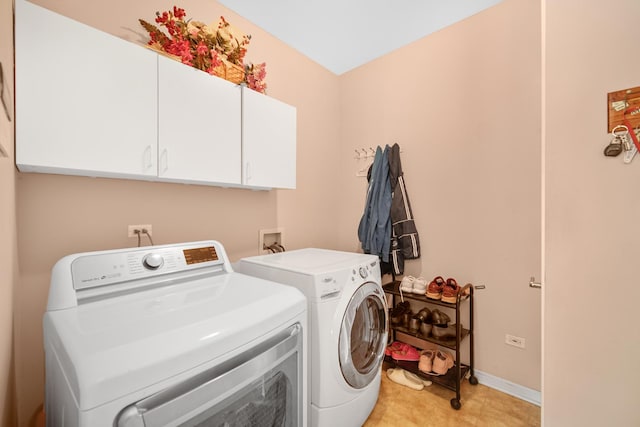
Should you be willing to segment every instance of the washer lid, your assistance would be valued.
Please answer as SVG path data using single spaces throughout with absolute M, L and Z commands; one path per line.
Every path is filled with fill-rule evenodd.
M 226 273 L 174 285 L 88 303 L 70 309 L 46 312 L 44 319 L 45 350 L 55 354 L 81 410 L 88 410 L 111 400 L 150 386 L 217 358 L 224 359 L 226 354 L 244 345 L 259 341 L 262 336 L 275 329 L 288 326 L 291 319 L 306 311 L 306 301 L 303 295 L 294 288 L 237 273 Z
M 249 262 L 267 266 L 277 267 L 282 269 L 309 275 L 316 275 L 338 270 L 346 269 L 350 269 L 359 264 L 370 263 L 377 263 L 378 257 L 374 255 L 314 248 L 302 249 L 266 255 L 243 258 L 240 262 Z

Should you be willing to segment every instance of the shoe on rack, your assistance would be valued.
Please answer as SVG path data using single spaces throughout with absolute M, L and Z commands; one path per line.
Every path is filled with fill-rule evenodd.
M 412 293 L 413 291 L 413 287 L 416 280 L 416 278 L 412 276 L 408 275 L 410 276 L 404 276 L 400 284 L 400 290 L 401 292 Z
M 450 368 L 454 366 L 454 361 L 453 356 L 449 352 L 442 350 L 437 350 L 433 361 L 432 368 L 434 373 L 438 375 L 443 375 L 447 373 Z
M 409 322 L 409 326 L 408 328 L 410 333 L 415 334 L 419 331 L 422 322 L 421 318 L 416 315 L 412 316 L 412 317 Z
M 394 360 L 399 361 L 419 361 L 420 357 L 418 350 L 414 347 L 410 345 L 406 344 L 406 347 L 400 350 L 392 351 L 391 356 Z
M 433 327 L 433 325 L 429 323 L 423 321 L 420 326 L 420 335 L 425 338 L 429 337 L 432 331 Z
M 438 309 L 434 309 L 431 313 L 431 322 L 429 322 L 435 326 L 441 326 L 445 327 L 449 325 L 450 320 L 449 316 L 445 313 L 442 312 Z
M 437 339 L 446 341 L 456 338 L 457 330 L 457 324 L 453 324 L 445 327 L 439 326 L 434 326 L 431 332 L 432 336 Z
M 429 308 L 425 307 L 421 308 L 416 315 L 417 316 L 424 322 L 426 322 L 430 317 L 431 311 Z
M 442 296 L 442 292 L 445 281 L 441 276 L 437 276 L 430 282 L 427 288 L 426 293 L 426 297 L 432 299 L 436 300 L 440 300 Z
M 404 313 L 396 308 L 398 307 L 391 309 L 389 315 L 389 321 L 392 326 L 400 324 L 402 320 L 402 313 Z
M 415 294 L 421 295 L 425 295 L 425 294 L 427 290 L 427 284 L 426 280 L 422 277 L 417 277 L 419 278 L 416 278 L 413 284 L 413 288 L 412 292 Z
M 404 312 L 400 326 L 404 327 L 405 329 L 409 329 L 411 321 L 413 317 L 413 312 L 409 309 L 409 310 Z
M 455 304 L 457 301 L 457 297 L 461 287 L 457 284 L 456 280 L 452 278 L 448 278 L 443 286 L 441 300 L 444 302 L 451 303 Z
M 390 321 L 392 325 L 400 325 L 403 321 L 403 316 L 405 312 L 410 311 L 410 306 L 408 300 L 403 302 L 399 303 L 391 310 L 389 315 Z
M 432 366 L 436 351 L 436 350 L 432 349 L 423 350 L 420 354 L 419 365 L 418 363 L 418 368 L 421 372 L 428 373 L 428 374 L 432 372 Z
M 385 355 L 387 356 L 391 356 L 393 351 L 401 351 L 409 345 L 398 341 L 394 341 L 393 343 L 386 347 L 385 351 Z
M 391 368 L 387 370 L 387 376 L 390 380 L 394 382 L 408 387 L 415 390 L 419 391 L 423 389 L 425 385 L 423 380 L 416 375 L 404 370 L 400 368 Z

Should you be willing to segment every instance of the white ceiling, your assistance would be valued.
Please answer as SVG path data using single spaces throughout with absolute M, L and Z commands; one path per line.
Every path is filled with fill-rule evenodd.
M 498 3 L 503 0 L 217 0 L 222 4 L 334 73 L 339 75 L 445 27 L 466 18 Z

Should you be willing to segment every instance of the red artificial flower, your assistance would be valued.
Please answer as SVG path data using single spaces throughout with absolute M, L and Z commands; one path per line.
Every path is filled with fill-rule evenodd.
M 196 47 L 196 54 L 201 56 L 205 55 L 209 52 L 209 48 L 207 46 L 203 41 L 199 41 Z
M 222 15 L 220 16 L 217 31 L 213 31 L 204 24 L 186 19 L 186 13 L 184 9 L 174 6 L 170 11 L 156 12 L 155 22 L 166 31 L 139 18 L 140 23 L 150 35 L 149 45 L 162 50 L 180 59 L 183 63 L 215 75 L 219 75 L 220 67 L 225 61 L 245 69 L 244 82 L 252 89 L 264 93 L 267 85 L 264 81 L 266 74 L 265 64 L 245 64 L 244 59 L 247 52 L 246 46 L 250 43 L 251 36 L 238 34 Z
M 181 8 L 174 6 L 173 9 L 173 13 L 176 19 L 181 19 L 185 17 L 186 15 L 185 10 Z

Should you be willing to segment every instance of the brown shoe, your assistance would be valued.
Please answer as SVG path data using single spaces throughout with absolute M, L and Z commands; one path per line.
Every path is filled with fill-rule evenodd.
M 422 319 L 416 315 L 415 315 L 410 319 L 408 328 L 410 333 L 415 334 L 418 332 L 422 323 Z
M 456 337 L 457 329 L 457 324 L 453 324 L 446 327 L 436 326 L 433 327 L 431 333 L 434 338 L 445 341 L 457 338 Z
M 438 309 L 434 309 L 431 313 L 431 317 L 430 322 L 429 321 L 429 320 L 426 322 L 430 323 L 434 325 L 446 327 L 449 323 L 450 322 L 450 318 L 447 314 L 442 312 Z
M 428 321 L 426 320 L 430 318 L 431 310 L 428 308 L 424 307 L 415 315 L 420 318 L 422 322 Z
M 403 316 L 405 312 L 410 311 L 409 301 L 405 301 L 398 304 L 391 310 L 389 315 L 390 319 L 392 325 L 400 325 L 403 321 Z
M 443 287 L 441 299 L 444 302 L 451 303 L 455 304 L 457 301 L 457 297 L 461 287 L 457 284 L 456 280 L 452 278 L 448 278 L 445 283 Z
M 426 292 L 426 297 L 432 299 L 436 300 L 440 300 L 442 296 L 442 291 L 445 284 L 444 279 L 440 276 L 438 276 L 432 280 L 428 286 Z
M 429 323 L 423 322 L 422 322 L 420 326 L 420 335 L 425 338 L 429 337 L 433 328 L 433 325 Z

